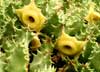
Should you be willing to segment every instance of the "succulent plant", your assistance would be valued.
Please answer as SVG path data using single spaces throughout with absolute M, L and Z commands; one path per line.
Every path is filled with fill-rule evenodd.
M 0 72 L 100 72 L 100 67 L 99 63 L 100 59 L 100 10 L 99 5 L 100 7 L 100 1 L 98 0 L 0 0 Z M 62 30 L 62 29 L 62 24 L 64 28 L 64 30 Z M 76 59 L 77 55 L 79 57 Z

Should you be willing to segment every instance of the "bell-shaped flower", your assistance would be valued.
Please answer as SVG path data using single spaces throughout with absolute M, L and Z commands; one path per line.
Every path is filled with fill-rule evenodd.
M 20 20 L 23 24 L 25 26 L 29 28 L 30 30 L 38 32 L 42 29 L 43 26 L 45 21 L 46 21 L 46 19 L 43 15 L 41 11 L 36 5 L 34 1 L 31 2 L 31 3 L 27 5 L 20 9 L 16 9 L 16 13 Z
M 89 7 L 90 5 L 88 13 L 85 18 L 85 20 L 89 22 L 90 23 L 94 23 L 99 20 L 100 20 L 100 13 L 99 13 L 94 10 L 95 6 L 95 3 L 91 2 L 93 3 L 90 3 Z
M 72 37 L 67 34 L 63 31 L 62 32 L 62 33 L 57 39 L 55 43 L 55 48 L 61 53 L 65 55 L 72 56 L 74 56 L 80 54 L 83 49 L 84 45 L 85 47 L 86 41 L 79 41 L 74 37 Z

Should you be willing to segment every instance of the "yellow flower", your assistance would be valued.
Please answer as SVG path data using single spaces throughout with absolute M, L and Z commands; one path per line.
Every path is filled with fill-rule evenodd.
M 39 32 L 42 28 L 46 19 L 41 12 L 42 11 L 38 8 L 37 7 L 34 2 L 33 0 L 29 5 L 27 5 L 20 9 L 16 9 L 16 13 L 22 23 L 26 26 L 31 30 L 34 31 Z
M 85 21 L 86 19 L 89 23 L 93 23 L 99 20 L 100 20 L 100 14 L 98 12 L 94 11 L 95 3 L 91 2 L 93 3 L 90 3 L 90 7 L 88 13 L 89 14 L 85 17 Z
M 72 56 L 74 56 L 80 54 L 80 53 L 83 49 L 83 48 L 86 43 L 86 41 L 79 41 L 74 37 L 72 37 L 67 34 L 65 34 L 64 30 L 61 35 L 60 35 L 56 41 L 55 46 L 56 49 L 61 53 L 65 55 Z

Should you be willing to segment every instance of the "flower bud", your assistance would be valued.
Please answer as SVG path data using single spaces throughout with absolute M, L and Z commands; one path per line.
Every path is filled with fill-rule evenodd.
M 39 38 L 37 37 L 39 36 L 34 36 L 31 42 L 31 47 L 30 48 L 34 51 L 36 51 L 37 48 L 41 47 L 41 43 Z

